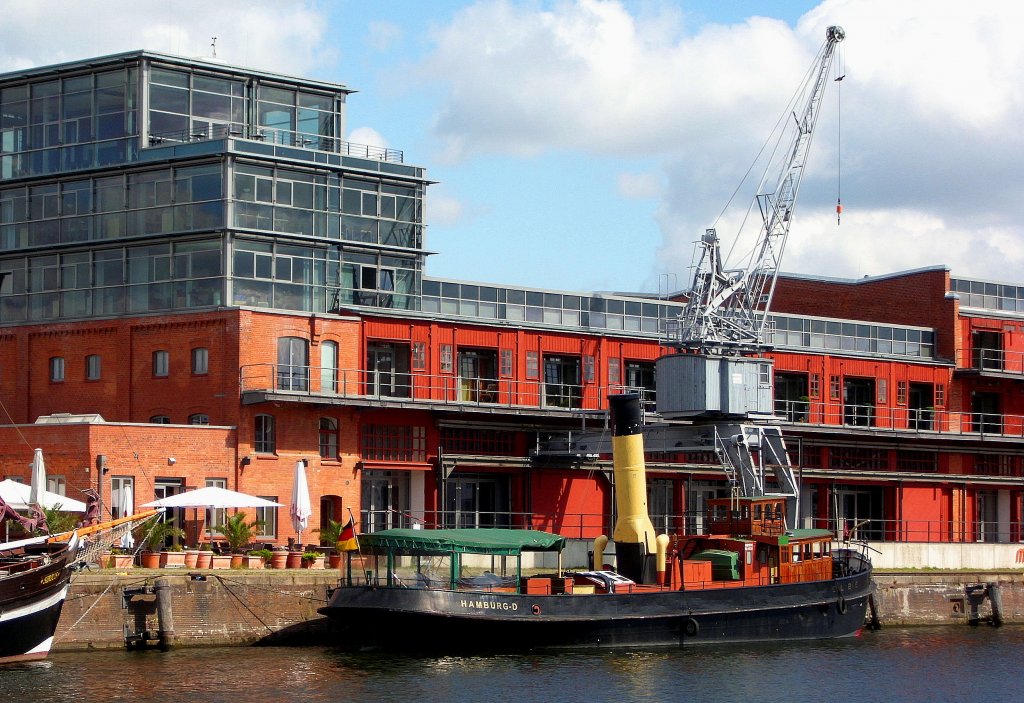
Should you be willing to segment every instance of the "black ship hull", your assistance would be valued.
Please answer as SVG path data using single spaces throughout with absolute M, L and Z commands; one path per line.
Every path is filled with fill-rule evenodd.
M 339 645 L 348 648 L 423 651 L 497 651 L 593 648 L 685 646 L 702 643 L 835 638 L 856 635 L 864 625 L 872 584 L 870 568 L 855 574 L 826 581 L 685 591 L 663 591 L 583 595 L 536 595 L 511 593 L 348 586 L 335 589 L 329 602 L 320 612 L 334 619 L 340 629 Z
M 16 570 L 0 579 L 0 663 L 31 660 L 45 658 L 49 652 L 69 586 L 71 571 L 68 565 L 69 549 L 62 544 L 61 550 L 51 554 L 38 566 L 22 570 Z

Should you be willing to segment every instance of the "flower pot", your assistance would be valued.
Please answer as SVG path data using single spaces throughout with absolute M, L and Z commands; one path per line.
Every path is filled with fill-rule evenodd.
M 165 551 L 160 553 L 160 559 L 159 563 L 161 568 L 183 568 L 185 565 L 185 552 L 181 551 Z
M 242 555 L 243 563 L 243 568 L 254 569 L 261 569 L 265 568 L 265 563 L 262 557 L 257 555 Z
M 155 569 L 160 567 L 160 552 L 143 551 L 140 556 L 142 568 Z
M 303 559 L 302 564 L 303 568 L 312 569 L 316 569 L 323 570 L 324 568 L 325 556 L 320 556 L 313 559 Z
M 231 555 L 212 554 L 212 556 L 210 569 L 227 569 L 231 568 Z
M 196 568 L 198 563 L 199 553 L 199 549 L 185 549 L 185 564 L 186 568 Z
M 231 554 L 230 557 L 230 567 L 233 569 L 242 568 L 247 565 L 247 556 L 243 554 Z
M 282 551 L 274 551 L 270 561 L 269 566 L 274 569 L 282 569 L 287 568 L 288 552 Z
M 333 553 L 329 555 L 328 562 L 331 569 L 340 569 L 342 564 L 343 559 L 343 555 L 340 553 Z
M 134 555 L 130 554 L 111 554 L 109 558 L 110 568 L 121 569 L 131 568 L 134 564 Z
M 211 563 L 213 552 L 208 550 L 201 550 L 198 552 L 197 559 L 196 568 L 203 569 L 207 569 L 211 568 Z
M 301 568 L 302 564 L 302 556 L 303 552 L 299 551 L 291 551 L 287 553 L 287 568 Z

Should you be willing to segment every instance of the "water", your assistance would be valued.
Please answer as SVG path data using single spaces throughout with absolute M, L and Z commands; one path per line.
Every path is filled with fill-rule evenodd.
M 749 701 L 759 703 L 829 703 L 833 701 L 931 703 L 946 701 L 1020 701 L 1019 668 L 1024 659 L 1024 627 L 953 626 L 937 628 L 890 628 L 843 641 L 695 647 L 683 651 L 669 650 L 464 657 L 398 657 L 375 654 L 347 654 L 324 648 L 214 648 L 135 653 L 121 651 L 54 654 L 46 662 L 0 667 L 0 701 L 140 701 L 187 700 L 236 702 L 249 700 L 465 702 L 512 701 L 519 703 L 559 701 Z

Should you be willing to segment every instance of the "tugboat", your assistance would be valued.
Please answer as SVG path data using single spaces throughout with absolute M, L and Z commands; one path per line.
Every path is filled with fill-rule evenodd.
M 362 649 L 456 651 L 682 646 L 708 642 L 737 642 L 847 637 L 862 630 L 873 587 L 870 559 L 849 549 L 832 549 L 833 533 L 820 529 L 786 529 L 786 496 L 732 497 L 709 500 L 708 534 L 656 536 L 646 510 L 641 404 L 636 394 L 612 396 L 613 457 L 618 515 L 614 535 L 617 570 L 607 570 L 602 563 L 606 539 L 595 540 L 592 570 L 562 571 L 560 556 L 566 540 L 557 535 L 531 530 L 475 529 L 433 530 L 395 529 L 360 535 L 358 556 L 349 551 L 346 574 L 321 611 L 340 625 L 340 645 Z M 522 557 L 525 552 L 551 552 L 558 555 L 555 573 L 523 576 Z M 505 565 L 504 573 L 464 578 L 468 564 L 482 561 Z

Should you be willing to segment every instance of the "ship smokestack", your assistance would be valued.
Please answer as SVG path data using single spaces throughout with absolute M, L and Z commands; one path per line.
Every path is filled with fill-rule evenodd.
M 612 431 L 612 445 L 616 506 L 618 515 L 612 537 L 615 544 L 617 566 L 620 574 L 639 583 L 655 583 L 655 569 L 656 535 L 648 513 L 643 438 L 643 416 L 638 392 L 609 396 Z

